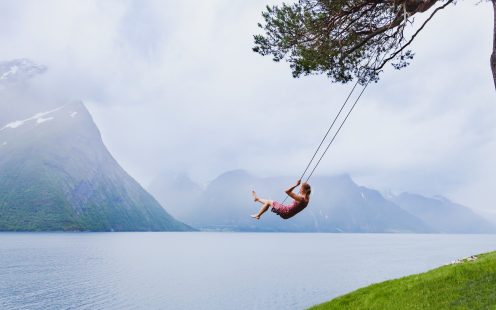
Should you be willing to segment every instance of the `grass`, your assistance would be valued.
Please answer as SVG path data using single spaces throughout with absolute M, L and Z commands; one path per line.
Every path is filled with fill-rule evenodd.
M 369 310 L 378 309 L 382 310 L 391 309 L 485 309 L 496 310 L 496 252 L 479 255 L 476 261 L 467 261 L 457 264 L 444 266 L 421 274 L 413 275 L 368 286 L 334 299 L 328 302 L 312 307 L 313 310 L 330 309 L 365 309 Z

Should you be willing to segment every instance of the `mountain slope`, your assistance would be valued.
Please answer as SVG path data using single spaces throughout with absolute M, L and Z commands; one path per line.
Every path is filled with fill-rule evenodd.
M 161 204 L 166 206 L 169 213 L 176 218 L 179 219 L 187 218 L 195 212 L 194 208 L 198 203 L 203 191 L 202 187 L 191 180 L 187 174 L 170 171 L 163 171 L 159 176 L 152 181 L 148 188 L 150 192 L 154 195 Z
M 443 197 L 428 198 L 420 195 L 408 193 L 403 193 L 391 199 L 402 208 L 412 214 L 421 219 L 426 223 L 440 232 L 445 233 L 492 233 L 496 232 L 495 226 L 464 206 L 454 203 Z
M 0 87 L 10 84 L 20 83 L 24 83 L 34 76 L 44 73 L 46 71 L 46 67 L 39 65 L 34 63 L 28 59 L 15 59 L 10 61 L 0 62 Z
M 283 177 L 267 178 L 260 178 L 252 175 L 242 170 L 236 170 L 222 174 L 210 183 L 201 195 L 195 201 L 174 201 L 173 192 L 167 193 L 172 186 L 161 188 L 161 195 L 156 197 L 169 197 L 167 203 L 191 211 L 180 215 L 179 219 L 198 228 L 208 230 L 263 231 L 303 231 L 336 232 L 434 232 L 431 228 L 422 221 L 384 198 L 379 192 L 356 185 L 348 175 L 329 177 L 315 177 L 311 183 L 313 187 L 311 202 L 309 206 L 296 216 L 288 220 L 283 220 L 270 211 L 265 214 L 260 221 L 253 220 L 249 215 L 256 212 L 261 206 L 252 201 L 250 193 L 253 188 L 257 189 L 260 196 L 269 199 L 281 201 L 285 198 L 284 189 L 295 180 Z M 158 196 L 159 193 L 150 188 L 151 192 Z
M 75 101 L 53 109 L 36 113 L 31 116 L 18 120 L 0 124 L 0 230 L 20 230 L 24 231 L 55 230 L 102 231 L 148 231 L 191 230 L 189 226 L 175 220 L 161 207 L 159 203 L 122 169 L 104 146 L 99 131 L 82 102 Z M 0 106 L 0 110 L 12 107 Z

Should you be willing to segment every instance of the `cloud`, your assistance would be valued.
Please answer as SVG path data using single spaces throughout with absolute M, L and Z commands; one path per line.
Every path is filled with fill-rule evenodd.
M 96 1 L 0 1 L 0 59 L 26 57 L 48 66 L 50 74 L 49 81 L 53 88 L 71 98 L 81 98 L 86 101 L 111 152 L 130 173 L 146 185 L 160 169 L 186 170 L 201 181 L 207 181 L 227 169 L 244 168 L 262 175 L 280 174 L 299 175 L 351 86 L 331 85 L 325 77 L 292 78 L 288 66 L 259 56 L 251 51 L 261 12 L 269 0 L 243 1 Z M 440 13 L 420 36 L 413 46 L 416 56 L 411 66 L 401 71 L 387 69 L 380 83 L 371 86 L 316 173 L 350 172 L 361 182 L 371 186 L 436 194 L 446 194 L 472 206 L 488 209 L 496 204 L 488 185 L 496 182 L 496 165 L 492 159 L 496 145 L 496 102 L 488 62 L 491 45 L 492 16 L 488 3 L 460 3 Z M 480 189 L 481 196 L 474 195 Z

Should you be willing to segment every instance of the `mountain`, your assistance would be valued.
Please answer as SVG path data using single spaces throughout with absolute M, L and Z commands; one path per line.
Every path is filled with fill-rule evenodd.
M 259 222 L 249 217 L 261 207 L 252 201 L 250 191 L 255 188 L 260 196 L 266 198 L 281 201 L 285 198 L 284 189 L 295 181 L 285 177 L 261 178 L 252 175 L 241 169 L 224 173 L 209 183 L 201 195 L 192 202 L 174 201 L 173 186 L 160 188 L 162 196 L 169 197 L 168 204 L 177 206 L 191 211 L 178 218 L 195 227 L 206 230 L 259 231 L 296 231 L 329 232 L 416 232 L 425 233 L 435 231 L 421 220 L 386 199 L 377 191 L 357 185 L 348 175 L 315 177 L 311 183 L 313 188 L 311 202 L 309 206 L 298 215 L 288 220 L 283 220 L 270 211 L 264 215 Z M 151 192 L 161 199 L 155 188 L 150 188 Z
M 495 233 L 496 229 L 494 225 L 472 211 L 470 209 L 459 204 L 454 203 L 443 197 L 428 198 L 417 194 L 403 193 L 397 196 L 393 196 L 391 199 L 402 208 L 412 214 L 421 219 L 436 230 L 443 233 Z
M 33 77 L 43 73 L 46 71 L 46 67 L 41 65 L 36 64 L 28 59 L 17 59 L 9 61 L 0 62 L 0 85 L 4 86 L 9 84 L 22 83 L 26 82 Z
M 364 233 L 381 232 L 428 233 L 496 233 L 496 227 L 467 208 L 441 197 L 430 198 L 415 194 L 405 193 L 398 195 L 389 194 L 386 198 L 378 191 L 356 184 L 349 175 L 325 176 L 317 176 L 311 179 L 312 191 L 311 204 L 297 216 L 285 221 L 269 211 L 258 221 L 252 219 L 249 215 L 257 212 L 261 205 L 253 202 L 250 193 L 254 188 L 261 197 L 281 202 L 285 198 L 284 190 L 294 183 L 293 179 L 285 177 L 260 178 L 242 170 L 234 170 L 222 174 L 212 181 L 203 189 L 184 174 L 164 173 L 155 179 L 149 189 L 162 204 L 174 206 L 174 214 L 182 221 L 202 230 L 255 231 L 341 232 L 359 232 Z
M 160 175 L 151 182 L 148 188 L 150 192 L 154 195 L 161 204 L 166 206 L 169 213 L 176 218 L 179 219 L 187 218 L 193 214 L 194 208 L 198 203 L 203 192 L 203 188 L 192 180 L 186 173 L 170 171 L 163 171 Z
M 4 116 L 0 119 L 0 231 L 183 231 L 192 229 L 170 216 L 155 199 L 124 171 L 105 147 L 99 131 L 87 109 L 81 101 L 71 101 L 55 107 L 58 102 L 47 104 L 36 101 L 36 94 L 29 94 L 30 89 L 21 85 L 34 74 L 41 74 L 45 70 L 20 66 L 14 62 L 9 65 L 19 67 L 15 70 L 0 62 L 0 77 L 10 81 L 9 87 L 0 92 L 0 115 L 15 115 L 20 118 L 7 120 Z M 10 101 L 5 98 L 21 98 L 21 101 Z M 20 76 L 23 71 L 24 81 Z M 16 114 L 12 110 L 21 111 Z M 18 92 L 25 89 L 26 93 Z
M 31 91 L 33 82 L 37 82 L 44 74 L 47 70 L 45 66 L 38 65 L 26 59 L 17 59 L 10 61 L 0 62 L 0 127 L 1 125 L 13 120 L 26 118 L 42 109 L 49 110 L 54 108 L 63 104 L 62 102 L 56 102 L 53 97 L 48 100 L 36 92 Z

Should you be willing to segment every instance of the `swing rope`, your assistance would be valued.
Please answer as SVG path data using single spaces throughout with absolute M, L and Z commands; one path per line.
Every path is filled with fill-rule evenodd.
M 354 85 L 340 109 L 330 125 L 320 143 L 317 148 L 306 167 L 300 178 L 300 179 L 304 179 L 303 178 L 320 150 L 324 142 L 328 136 L 335 124 L 354 92 L 359 83 L 360 79 L 361 78 L 357 78 L 357 81 Z M 371 79 L 368 79 L 356 100 L 354 102 L 351 108 L 330 141 L 322 154 L 306 179 L 305 182 L 308 182 L 312 176 L 332 144 L 339 133 L 360 99 L 371 81 Z M 364 67 L 367 67 L 373 58 L 372 56 Z M 286 196 L 282 204 L 287 200 L 288 196 Z M 374 63 L 374 68 L 377 63 L 377 59 Z
M 300 178 L 298 179 L 302 179 L 308 170 L 319 151 L 323 144 L 333 127 L 335 123 L 341 114 L 346 105 L 348 101 L 352 95 L 359 82 L 358 79 L 357 81 L 348 95 L 342 106 L 329 127 L 317 148 L 312 157 L 308 163 Z
M 329 143 L 317 162 L 316 164 L 307 178 L 305 182 L 309 182 L 308 181 L 312 176 L 315 171 L 319 165 L 321 161 L 327 152 L 342 128 L 348 118 L 363 94 L 370 82 L 369 80 L 365 85 L 364 87 L 357 98 L 341 124 Z

